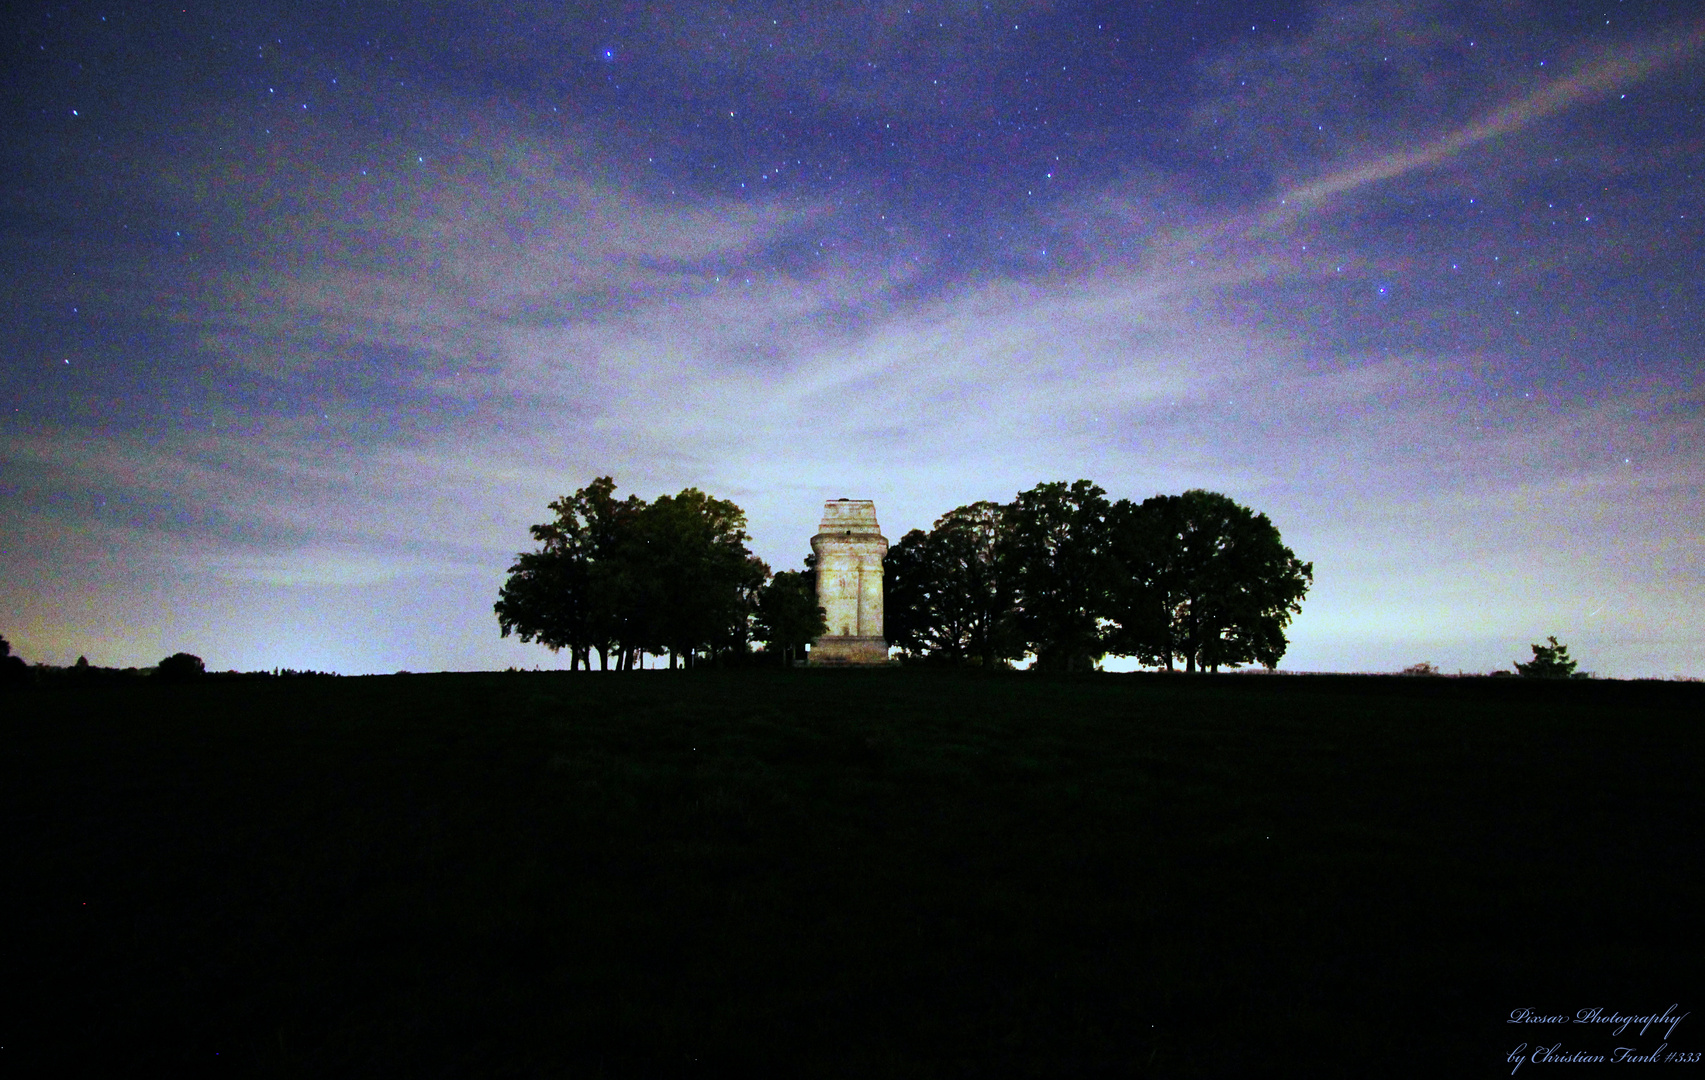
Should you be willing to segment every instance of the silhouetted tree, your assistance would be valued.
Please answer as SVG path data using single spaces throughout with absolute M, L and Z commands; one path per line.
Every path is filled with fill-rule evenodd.
M 205 673 L 204 662 L 200 657 L 180 651 L 160 661 L 156 668 L 156 677 L 169 682 L 186 682 L 201 678 Z
M 921 655 L 926 652 L 924 626 L 928 619 L 930 581 L 926 549 L 929 535 L 920 529 L 912 529 L 891 545 L 883 559 L 884 591 L 884 635 L 889 644 L 909 655 Z
M 1155 496 L 1137 507 L 1116 510 L 1113 549 L 1118 574 L 1111 591 L 1109 642 L 1114 651 L 1171 668 L 1173 657 L 1183 658 L 1187 672 L 1255 662 L 1275 667 L 1288 645 L 1284 631 L 1312 582 L 1312 564 L 1299 561 L 1266 516 L 1254 512 L 1223 495 L 1197 489 L 1178 496 Z
M 1184 525 L 1181 499 L 1160 495 L 1136 504 L 1121 499 L 1109 513 L 1109 554 L 1113 565 L 1110 581 L 1104 638 L 1111 654 L 1134 657 L 1144 664 L 1174 670 L 1174 660 L 1183 653 L 1178 614 L 1187 601 L 1182 568 Z
M 515 632 L 522 642 L 537 642 L 554 651 L 569 649 L 572 670 L 590 666 L 589 656 L 593 637 L 593 604 L 591 580 L 591 531 L 587 518 L 587 504 L 601 485 L 613 492 L 614 482 L 604 476 L 573 495 L 557 499 L 547 506 L 556 514 L 554 520 L 531 526 L 529 532 L 540 544 L 539 550 L 518 554 L 494 606 L 503 638 Z
M 1105 652 L 1099 623 L 1106 607 L 1113 567 L 1107 547 L 1109 505 L 1103 489 L 1085 479 L 1068 485 L 1063 482 L 1045 483 L 1020 494 L 1003 512 L 1004 527 L 998 559 L 1011 586 L 1015 612 L 1013 623 L 1018 640 L 1035 655 L 1038 670 L 1082 670 L 1092 667 Z
M 583 524 L 580 556 L 587 569 L 587 650 L 598 651 L 600 670 L 609 670 L 612 654 L 619 670 L 630 670 L 639 651 L 656 648 L 655 611 L 662 601 L 646 571 L 646 554 L 642 523 L 650 507 L 635 495 L 617 501 L 613 479 L 603 476 L 572 496 L 560 501 L 559 518 L 566 511 Z M 589 655 L 584 666 L 590 669 Z
M 22 658 L 12 654 L 10 643 L 0 635 L 0 683 L 15 685 L 29 681 L 30 672 L 28 666 Z
M 1006 520 L 1004 507 L 990 501 L 958 507 L 939 518 L 930 532 L 911 530 L 892 548 L 885 560 L 885 632 L 889 641 L 909 651 L 951 664 L 974 659 L 989 667 L 1023 653 L 1015 635 L 1012 593 L 1000 560 Z
M 777 572 L 759 592 L 755 622 L 756 638 L 780 655 L 784 664 L 790 664 L 798 658 L 800 649 L 828 631 L 824 610 L 819 604 L 812 575 L 806 570 Z
M 1564 679 L 1580 677 L 1576 675 L 1577 662 L 1568 656 L 1567 646 L 1560 644 L 1555 636 L 1548 636 L 1546 645 L 1534 644 L 1530 646 L 1534 657 L 1528 662 L 1515 662 L 1514 667 L 1521 676 L 1532 678 L 1543 678 Z
M 909 652 L 953 662 L 976 656 L 988 665 L 1031 651 L 1038 670 L 1078 670 L 1093 667 L 1107 651 L 1171 670 L 1179 659 L 1190 672 L 1255 661 L 1275 666 L 1287 646 L 1284 631 L 1312 581 L 1312 565 L 1296 559 L 1269 520 L 1223 496 L 1201 490 L 1109 505 L 1101 488 L 1088 481 L 1041 483 L 1005 506 L 984 502 L 957 508 L 940 518 L 931 531 L 911 530 L 888 552 L 886 625 L 889 640 Z
M 691 659 L 702 648 L 715 653 L 746 648 L 757 592 L 770 573 L 745 547 L 744 515 L 737 506 L 690 488 L 647 504 L 634 497 L 617 501 L 613 479 L 602 476 L 582 490 L 548 504 L 556 519 L 530 528 L 541 549 L 519 555 L 494 607 L 503 636 L 516 632 L 523 640 L 571 650 L 571 667 L 590 667 L 590 653 L 596 650 L 605 669 L 613 651 L 619 668 L 631 668 L 639 652 L 670 652 L 672 667 L 681 655 Z
M 731 501 L 716 499 L 690 487 L 675 496 L 661 496 L 647 508 L 640 519 L 645 553 L 644 572 L 655 587 L 658 604 L 654 611 L 656 640 L 669 650 L 672 668 L 681 656 L 690 662 L 700 648 L 714 652 L 746 646 L 758 591 L 770 574 L 767 566 L 746 548 L 745 516 Z

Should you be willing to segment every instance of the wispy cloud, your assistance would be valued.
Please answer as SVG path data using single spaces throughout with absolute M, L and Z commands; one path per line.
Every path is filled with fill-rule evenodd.
M 1548 81 L 1536 89 L 1418 146 L 1400 148 L 1373 158 L 1335 169 L 1326 175 L 1286 189 L 1279 203 L 1307 208 L 1337 195 L 1435 166 L 1478 145 L 1518 131 L 1562 111 L 1627 88 L 1657 72 L 1697 57 L 1705 40 L 1705 24 L 1697 24 L 1685 32 L 1663 40 L 1623 47 L 1579 65 L 1574 73 Z
M 1560 596 L 1595 598 L 1596 647 L 1642 674 L 1657 652 L 1627 643 L 1644 608 L 1658 627 L 1690 627 L 1680 607 L 1705 604 L 1700 389 L 1678 365 L 1662 383 L 1624 377 L 1567 387 L 1552 340 L 1519 313 L 1597 267 L 1636 260 L 1669 225 L 1647 213 L 1609 239 L 1519 189 L 1540 129 L 1587 183 L 1660 154 L 1598 162 L 1599 144 L 1557 122 L 1699 56 L 1701 28 L 1595 53 L 1538 86 L 1507 35 L 1495 60 L 1451 61 L 1449 86 L 1431 77 L 1433 52 L 1474 49 L 1441 3 L 1322 6 L 1308 30 L 1206 58 L 1191 139 L 1053 197 L 1005 207 L 1009 250 L 967 265 L 925 201 L 851 196 L 841 180 L 759 198 L 675 183 L 616 147 L 623 136 L 441 93 L 317 126 L 293 118 L 261 127 L 228 101 L 210 102 L 116 152 L 80 142 L 65 158 L 96 204 L 147 204 L 150 219 L 187 223 L 187 241 L 75 234 L 101 272 L 39 288 L 42 307 L 99 299 L 103 319 L 161 342 L 125 399 L 143 418 L 118 422 L 91 405 L 70 418 L 11 423 L 0 457 L 9 503 L 0 538 L 18 565 L 90 598 L 123 583 L 197 617 L 172 627 L 265 625 L 270 646 L 321 637 L 312 665 L 384 669 L 428 653 L 447 666 L 511 663 L 488 618 L 497 583 L 547 501 L 605 473 L 642 497 L 693 485 L 736 499 L 749 511 L 757 549 L 777 567 L 797 565 L 824 497 L 873 496 L 891 536 L 977 498 L 1003 498 L 1044 479 L 1090 477 L 1120 497 L 1211 486 L 1271 513 L 1320 578 L 1294 639 L 1303 666 L 1425 659 L 1395 654 L 1414 640 L 1545 632 L 1537 620 L 1585 617 Z M 782 96 L 834 110 L 825 123 L 906 104 L 928 80 L 854 69 L 867 52 L 963 15 L 948 74 L 969 79 L 998 65 L 969 45 L 998 27 L 975 5 L 877 11 L 845 6 L 778 31 Z M 384 649 L 336 645 L 339 632 L 371 634 L 375 598 L 420 606 Z M 7 596 L 24 606 L 60 605 L 57 624 L 103 634 L 100 611 L 9 581 Z M 1606 296 L 1601 320 L 1572 325 L 1582 355 L 1642 330 Z M 703 40 L 689 60 L 709 72 L 743 70 L 755 45 Z M 1516 192 L 1498 223 L 1466 213 L 1470 183 Z M 977 108 L 955 90 L 936 100 L 931 122 Z M 825 57 L 842 66 L 809 94 L 794 86 Z M 49 198 L 32 188 L 18 202 L 58 229 Z M 648 41 L 727 13 L 707 7 Z M 1705 659 L 1673 634 L 1662 655 Z M 1474 285 L 1447 276 L 1483 254 Z M 480 49 L 513 31 L 482 24 Z M 533 30 L 567 26 L 551 7 Z M 140 634 L 140 663 L 164 640 Z

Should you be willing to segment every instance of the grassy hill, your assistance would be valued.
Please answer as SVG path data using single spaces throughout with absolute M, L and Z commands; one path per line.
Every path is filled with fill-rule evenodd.
M 1696 1008 L 1699 973 L 1705 686 L 1674 684 L 1370 677 L 995 676 L 907 671 L 718 671 L 224 680 L 33 689 L 1 700 L 10 978 L 27 1000 L 0 1019 L 5 1059 L 64 1074 L 99 1059 L 125 1071 L 294 1076 L 886 1075 L 1507 1075 L 1506 1054 L 1520 1042 L 1621 1045 L 1604 1031 L 1516 1030 L 1510 1010 Z M 1705 1050 L 1705 1021 L 1676 1029 L 1670 1049 Z

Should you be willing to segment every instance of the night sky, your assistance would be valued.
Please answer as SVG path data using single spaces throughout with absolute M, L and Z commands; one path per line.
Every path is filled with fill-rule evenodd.
M 357 672 L 562 666 L 567 658 L 499 637 L 491 603 L 547 502 L 604 474 L 645 499 L 693 485 L 746 509 L 755 551 L 780 570 L 799 566 L 826 498 L 872 498 L 890 540 L 958 505 L 1080 476 L 1132 500 L 1204 486 L 1268 514 L 1316 575 L 1283 668 L 1382 672 L 1429 660 L 1447 671 L 1504 669 L 1551 633 L 1601 676 L 1705 675 L 1705 243 L 1705 25 L 1688 2 L 1372 3 L 262 3 L 12 5 L 6 23 L 0 481 L 0 630 L 27 661 L 145 666 L 185 649 L 214 669 L 291 667 Z

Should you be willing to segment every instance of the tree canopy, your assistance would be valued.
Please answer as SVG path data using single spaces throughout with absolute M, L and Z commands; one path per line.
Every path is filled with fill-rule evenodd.
M 1015 633 L 1010 583 L 1006 577 L 1002 548 L 1006 516 L 1005 508 L 993 502 L 980 502 L 956 508 L 937 520 L 932 531 L 912 530 L 890 549 L 885 560 L 885 632 L 890 643 L 910 652 L 950 663 L 973 661 L 989 667 L 1022 654 Z
M 691 488 L 647 503 L 633 496 L 617 501 L 613 478 L 600 476 L 585 488 L 547 504 L 555 518 L 529 528 L 540 548 L 518 554 L 494 606 L 502 635 L 570 651 L 572 668 L 591 668 L 590 653 L 598 652 L 600 667 L 633 668 L 642 652 L 670 654 L 672 667 L 683 657 L 690 663 L 702 652 L 714 656 L 745 648 L 751 637 L 751 618 L 770 569 L 746 548 L 745 513 L 736 505 Z
M 799 657 L 801 648 L 828 631 L 824 611 L 818 601 L 814 574 L 809 570 L 777 572 L 759 592 L 754 623 L 756 637 L 781 655 L 784 663 L 790 663 Z
M 205 676 L 205 664 L 201 657 L 179 651 L 161 660 L 156 668 L 156 677 L 163 681 L 176 682 L 192 681 Z
M 1248 663 L 1277 664 L 1287 645 L 1285 630 L 1312 582 L 1313 566 L 1296 558 L 1269 519 L 1220 494 L 1199 490 L 1143 500 L 1109 502 L 1103 489 L 1088 481 L 1041 483 L 1004 505 L 986 502 L 951 510 L 928 532 L 913 530 L 891 549 L 887 561 L 889 638 L 908 653 L 956 664 L 972 657 L 990 665 L 1031 652 L 1039 670 L 1080 670 L 1094 665 L 1105 655 L 1131 656 L 1146 665 L 1197 671 Z
M 1014 599 L 1014 620 L 1019 640 L 1034 654 L 1040 670 L 1080 670 L 1093 666 L 1106 652 L 1101 627 L 1112 570 L 1107 541 L 1108 520 L 1111 509 L 1103 489 L 1085 479 L 1068 485 L 1063 482 L 1044 483 L 1020 494 L 1006 510 L 1003 552 Z
M 10 643 L 0 634 L 0 683 L 9 684 L 26 681 L 29 675 L 28 665 L 19 657 L 12 654 Z
M 1134 507 L 1124 502 L 1117 508 L 1112 553 L 1121 572 L 1115 578 L 1113 651 L 1171 669 L 1175 659 L 1183 659 L 1187 672 L 1253 662 L 1275 667 L 1288 645 L 1284 631 L 1312 583 L 1313 566 L 1296 558 L 1269 519 L 1223 495 L 1198 489 L 1175 496 L 1157 495 Z

